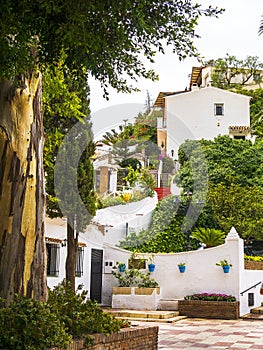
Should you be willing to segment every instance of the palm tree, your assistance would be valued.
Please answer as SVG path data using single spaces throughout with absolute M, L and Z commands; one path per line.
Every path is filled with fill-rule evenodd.
M 191 237 L 197 240 L 206 245 L 206 248 L 208 248 L 223 244 L 226 235 L 223 231 L 212 228 L 198 228 L 192 232 Z

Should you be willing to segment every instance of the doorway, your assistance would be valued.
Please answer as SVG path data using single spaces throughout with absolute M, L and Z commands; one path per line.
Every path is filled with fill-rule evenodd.
M 103 250 L 97 249 L 92 249 L 91 252 L 91 271 L 90 292 L 90 299 L 94 301 L 95 300 L 99 303 L 101 303 L 102 280 L 102 276 L 103 258 Z

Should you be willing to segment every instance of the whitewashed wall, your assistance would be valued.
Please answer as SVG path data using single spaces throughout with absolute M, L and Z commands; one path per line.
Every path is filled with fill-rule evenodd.
M 88 236 L 84 234 L 80 234 L 79 242 L 87 244 L 84 248 L 83 273 L 82 277 L 76 277 L 76 286 L 82 284 L 84 289 L 90 291 L 90 281 L 91 259 L 91 249 L 103 249 L 101 244 L 87 240 Z M 66 222 L 61 219 L 53 219 L 53 220 L 46 218 L 45 223 L 45 233 L 46 237 L 57 238 L 63 240 L 66 238 Z M 67 252 L 67 246 L 60 247 L 60 253 L 59 276 L 55 277 L 47 276 L 47 282 L 49 287 L 52 288 L 60 283 L 66 277 L 65 272 L 65 268 Z
M 170 154 L 172 148 L 177 153 L 178 148 L 186 139 L 195 140 L 203 139 L 212 140 L 219 135 L 229 135 L 228 126 L 250 126 L 249 97 L 213 87 L 206 87 L 201 89 L 197 88 L 192 91 L 166 97 L 167 129 L 167 153 Z M 224 114 L 220 122 L 220 126 L 217 125 L 218 121 L 214 113 L 214 103 L 224 103 Z
M 152 275 L 158 282 L 161 288 L 161 298 L 168 299 L 180 299 L 189 294 L 207 292 L 221 293 L 234 295 L 240 302 L 240 314 L 243 315 L 249 312 L 251 307 L 248 307 L 248 292 L 241 297 L 240 293 L 259 281 L 263 277 L 262 272 L 244 270 L 243 240 L 240 238 L 233 228 L 228 235 L 224 244 L 213 248 L 195 251 L 171 254 L 156 254 L 154 259 L 156 268 Z M 105 255 L 108 260 L 127 262 L 130 254 L 129 252 L 105 245 L 104 249 Z M 117 280 L 110 273 L 104 274 L 103 295 L 103 303 L 110 305 L 112 287 L 117 285 Z M 228 273 L 224 273 L 222 267 L 216 266 L 216 263 L 224 259 L 228 260 L 233 265 Z M 254 307 L 259 306 L 263 298 L 259 293 L 259 287 L 248 291 L 255 293 L 255 303 Z M 186 273 L 180 273 L 178 267 L 179 262 L 186 262 Z M 140 256 L 145 257 L 146 253 Z

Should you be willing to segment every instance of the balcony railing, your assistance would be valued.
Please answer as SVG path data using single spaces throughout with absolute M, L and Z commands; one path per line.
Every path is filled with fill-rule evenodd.
M 158 117 L 157 120 L 157 128 L 160 129 L 164 129 L 167 127 L 166 123 L 167 125 L 166 119 L 165 119 L 162 117 Z

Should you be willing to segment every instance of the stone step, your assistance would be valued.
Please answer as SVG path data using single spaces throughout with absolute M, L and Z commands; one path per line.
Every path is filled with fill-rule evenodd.
M 251 309 L 251 313 L 256 314 L 262 314 L 263 316 L 263 306 L 262 306 L 255 308 Z
M 165 299 L 163 298 L 158 301 L 158 305 L 157 310 L 175 311 L 179 310 L 178 309 L 178 299 Z
M 152 319 L 163 320 L 168 319 L 179 316 L 179 312 L 177 311 L 170 311 L 152 310 L 154 311 L 148 310 L 133 310 L 115 309 L 106 310 L 109 312 L 114 316 L 119 318 L 126 319 L 130 318 L 135 319 Z
M 257 320 L 263 320 L 263 314 L 257 313 L 250 313 L 248 314 L 244 315 L 240 318 L 244 319 Z
M 181 320 L 187 318 L 187 316 L 178 316 L 180 315 L 168 318 L 162 318 L 164 319 L 159 318 L 155 318 L 149 317 L 145 318 L 139 317 L 140 318 L 132 317 L 114 317 L 117 319 L 122 319 L 127 320 L 131 322 L 137 321 L 142 322 L 150 322 L 167 323 L 173 323 Z

